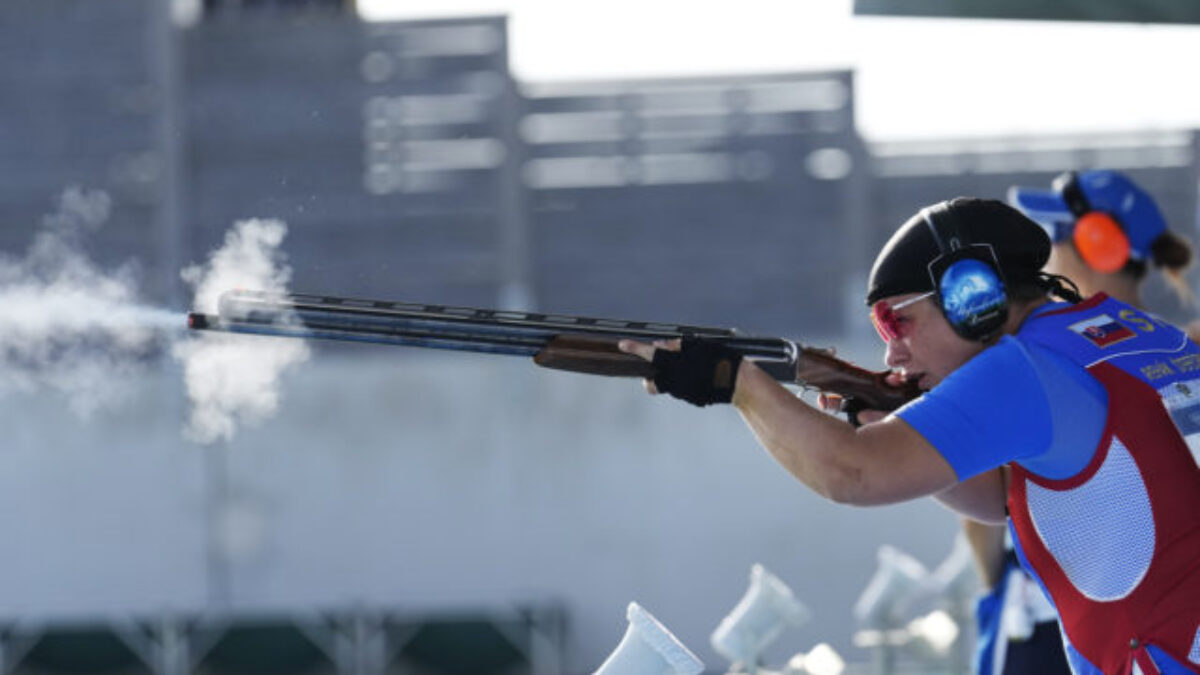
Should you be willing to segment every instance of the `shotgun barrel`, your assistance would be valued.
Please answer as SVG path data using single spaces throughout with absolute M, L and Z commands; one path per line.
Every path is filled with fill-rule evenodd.
M 653 365 L 633 355 L 618 351 L 616 344 L 621 339 L 649 341 L 694 337 L 719 342 L 750 359 L 779 381 L 814 387 L 838 393 L 867 407 L 890 411 L 918 394 L 914 385 L 895 387 L 884 382 L 885 373 L 869 372 L 833 357 L 828 351 L 802 346 L 785 338 L 744 336 L 734 329 L 678 324 L 361 299 L 305 294 L 277 294 L 255 291 L 234 290 L 221 294 L 217 314 L 189 313 L 188 324 L 193 329 L 276 336 L 363 342 L 532 357 L 539 366 L 591 374 L 633 377 L 654 377 Z

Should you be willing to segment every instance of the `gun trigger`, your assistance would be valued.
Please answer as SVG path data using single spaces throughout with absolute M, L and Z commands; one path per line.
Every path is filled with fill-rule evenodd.
M 858 417 L 859 412 L 867 408 L 858 398 L 844 398 L 841 411 L 845 413 L 848 421 L 853 427 L 858 428 L 862 426 L 862 424 Z

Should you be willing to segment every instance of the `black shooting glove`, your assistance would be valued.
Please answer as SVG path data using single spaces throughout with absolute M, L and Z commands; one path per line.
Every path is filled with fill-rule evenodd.
M 655 352 L 653 362 L 656 372 L 653 380 L 657 390 L 701 407 L 716 403 L 731 403 L 742 354 L 716 342 L 696 338 L 684 337 L 681 342 L 681 350 L 677 352 L 659 348 Z

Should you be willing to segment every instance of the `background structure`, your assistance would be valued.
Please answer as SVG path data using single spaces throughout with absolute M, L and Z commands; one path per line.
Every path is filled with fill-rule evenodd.
M 736 326 L 750 332 L 798 336 L 874 367 L 879 357 L 860 300 L 868 263 L 893 228 L 923 204 L 960 194 L 1000 197 L 1011 184 L 1041 185 L 1065 169 L 1122 168 L 1157 196 L 1174 228 L 1192 238 L 1197 204 L 1196 136 L 1191 129 L 870 144 L 856 132 L 852 70 L 595 82 L 523 82 L 508 73 L 506 21 L 502 16 L 363 24 L 345 3 L 208 3 L 202 21 L 176 29 L 163 4 L 142 0 L 17 0 L 0 8 L 0 251 L 19 256 L 64 189 L 76 185 L 108 193 L 113 214 L 88 243 L 88 254 L 105 266 L 133 260 L 147 298 L 178 311 L 188 308 L 179 268 L 205 259 L 235 220 L 258 217 L 284 219 L 295 291 Z M 10 546 L 0 569 L 0 672 L 247 672 L 587 673 L 620 640 L 628 601 L 643 603 L 720 673 L 707 636 L 742 594 L 751 564 L 761 562 L 790 585 L 818 619 L 785 635 L 770 656 L 779 660 L 825 640 L 854 662 L 871 658 L 854 644 L 851 606 L 873 572 L 879 545 L 893 544 L 934 567 L 949 553 L 957 522 L 930 501 L 872 510 L 832 506 L 797 486 L 760 451 L 733 411 L 702 411 L 645 397 L 635 385 L 539 371 L 520 361 L 374 348 L 321 348 L 286 385 L 280 414 L 228 443 L 199 448 L 179 438 L 185 407 L 176 369 L 165 359 L 122 411 L 77 420 L 50 394 L 8 396 L 1 409 L 0 529 Z M 1172 319 L 1188 316 L 1155 286 L 1151 305 Z

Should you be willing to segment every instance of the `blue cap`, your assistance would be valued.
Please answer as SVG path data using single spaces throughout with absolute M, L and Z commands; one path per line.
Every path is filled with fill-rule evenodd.
M 1132 259 L 1150 259 L 1152 243 L 1167 229 L 1166 222 L 1153 198 L 1122 173 L 1111 170 L 1093 170 L 1077 173 L 1077 183 L 1091 210 L 1105 212 L 1114 218 L 1129 239 Z M 1066 183 L 1064 175 L 1055 180 L 1053 190 L 1013 186 L 1008 191 L 1008 201 L 1028 217 L 1046 228 L 1054 241 L 1060 241 L 1070 233 L 1076 217 L 1063 195 L 1062 186 Z

